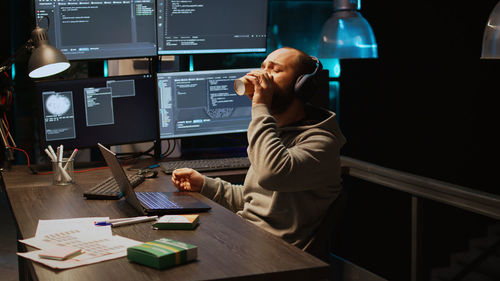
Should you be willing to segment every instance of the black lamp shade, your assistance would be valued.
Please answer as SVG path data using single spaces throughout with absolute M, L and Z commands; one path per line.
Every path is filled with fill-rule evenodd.
M 48 36 L 46 30 L 37 26 L 33 31 L 31 37 L 34 43 L 34 47 L 28 65 L 28 70 L 30 78 L 39 78 L 53 75 L 61 72 L 67 69 L 70 65 L 67 59 L 62 52 L 49 44 Z

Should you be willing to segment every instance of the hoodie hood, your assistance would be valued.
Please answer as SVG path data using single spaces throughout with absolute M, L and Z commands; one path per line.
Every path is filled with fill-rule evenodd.
M 329 110 L 319 107 L 314 106 L 307 104 L 305 107 L 306 117 L 299 121 L 277 129 L 280 131 L 305 131 L 314 128 L 321 129 L 329 132 L 333 134 L 336 138 L 338 142 L 339 147 L 342 147 L 346 142 L 346 138 L 342 133 L 337 122 L 335 113 Z

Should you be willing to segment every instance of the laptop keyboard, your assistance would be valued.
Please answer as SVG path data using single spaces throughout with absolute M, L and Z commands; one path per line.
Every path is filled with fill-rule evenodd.
M 93 186 L 90 190 L 86 191 L 83 195 L 86 199 L 120 199 L 123 195 L 115 179 L 111 176 Z M 145 178 L 143 175 L 136 174 L 128 175 L 128 178 L 133 188 L 134 188 L 141 183 L 144 182 Z
M 164 162 L 159 163 L 161 167 L 163 172 L 170 174 L 176 169 L 185 167 L 194 169 L 200 172 L 234 169 L 248 169 L 250 165 L 249 157 L 230 157 L 226 158 L 206 159 L 179 160 Z
M 139 201 L 149 209 L 179 209 L 182 208 L 175 203 L 171 201 L 170 201 L 166 195 L 160 192 L 136 192 L 136 196 L 138 197 Z

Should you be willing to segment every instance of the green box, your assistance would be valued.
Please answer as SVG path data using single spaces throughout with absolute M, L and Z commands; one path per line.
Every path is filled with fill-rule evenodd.
M 127 248 L 127 257 L 130 261 L 148 266 L 159 269 L 165 269 L 176 265 L 183 264 L 196 259 L 197 257 L 197 246 L 166 238 L 163 238 L 145 243 L 135 246 Z

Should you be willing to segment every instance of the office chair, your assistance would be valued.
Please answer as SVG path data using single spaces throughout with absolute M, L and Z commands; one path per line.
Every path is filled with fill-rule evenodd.
M 331 276 L 328 280 L 353 281 L 387 281 L 387 280 L 343 258 L 338 256 L 331 252 L 333 246 L 336 243 L 338 234 L 341 230 L 342 220 L 346 212 L 348 199 L 348 188 L 344 185 L 338 196 L 330 206 L 325 217 L 316 231 L 306 245 L 302 250 L 311 254 L 329 264 L 331 269 Z M 348 175 L 349 167 L 343 167 L 341 172 L 343 176 Z
M 334 242 L 332 238 L 340 222 L 347 204 L 347 191 L 345 187 L 341 189 L 341 190 L 338 196 L 330 206 L 328 210 L 326 215 L 316 231 L 308 242 L 302 250 L 307 252 L 328 263 L 329 262 L 330 252 L 331 247 Z

